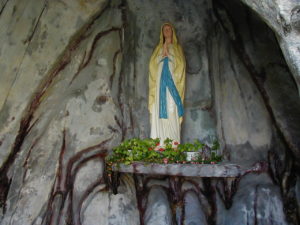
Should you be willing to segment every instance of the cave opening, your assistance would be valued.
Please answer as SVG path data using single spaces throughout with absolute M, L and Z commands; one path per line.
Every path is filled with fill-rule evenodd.
M 142 224 L 216 224 L 220 225 L 261 224 L 299 224 L 299 171 L 299 125 L 300 105 L 295 82 L 279 47 L 280 40 L 259 16 L 238 0 L 187 1 L 173 0 L 155 1 L 118 0 L 88 1 L 23 1 L 17 0 L 0 3 L 1 30 L 0 35 L 3 40 L 0 53 L 5 56 L 1 60 L 0 160 L 1 164 L 0 177 L 0 223 L 17 225 L 32 224 L 125 224 L 135 225 Z M 187 142 L 197 138 L 208 142 L 217 136 L 221 143 L 226 162 L 253 166 L 237 176 L 194 177 L 187 169 L 178 176 L 171 174 L 140 175 L 121 174 L 116 196 L 109 188 L 106 181 L 105 156 L 123 140 L 133 137 L 145 138 L 149 136 L 148 95 L 148 66 L 149 58 L 158 40 L 160 25 L 167 21 L 174 24 L 187 59 L 186 115 L 182 129 L 182 139 Z

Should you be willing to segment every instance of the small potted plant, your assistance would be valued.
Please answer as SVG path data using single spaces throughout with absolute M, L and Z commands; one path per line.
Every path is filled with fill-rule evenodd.
M 199 140 L 197 140 L 193 143 L 188 143 L 182 144 L 179 146 L 185 154 L 186 156 L 186 161 L 190 162 L 198 158 L 201 152 L 203 145 Z

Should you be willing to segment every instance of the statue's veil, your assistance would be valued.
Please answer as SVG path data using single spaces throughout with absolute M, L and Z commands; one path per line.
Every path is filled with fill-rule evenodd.
M 173 77 L 176 79 L 174 81 L 182 100 L 183 98 L 184 100 L 184 93 L 185 69 L 186 65 L 184 56 L 182 48 L 179 44 L 177 39 L 176 32 L 173 25 L 169 23 L 165 23 L 161 26 L 160 35 L 160 39 L 158 44 L 154 50 L 150 59 L 149 68 L 149 101 L 148 106 L 150 113 L 151 113 L 153 102 L 154 104 L 155 96 L 155 90 L 156 80 L 158 69 L 158 64 L 156 61 L 157 58 L 160 53 L 160 51 L 163 47 L 164 41 L 163 32 L 163 28 L 165 25 L 169 25 L 172 29 L 173 33 L 172 37 L 172 41 L 174 52 L 175 65 Z

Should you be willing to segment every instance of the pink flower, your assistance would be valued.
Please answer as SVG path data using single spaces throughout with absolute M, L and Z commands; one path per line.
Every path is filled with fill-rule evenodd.
M 163 158 L 163 161 L 166 165 L 168 162 L 168 158 Z
M 179 144 L 176 140 L 174 143 L 174 145 L 178 145 Z
M 159 146 L 160 143 L 158 142 L 157 141 L 156 146 Z
M 210 164 L 217 164 L 213 161 L 212 160 Z

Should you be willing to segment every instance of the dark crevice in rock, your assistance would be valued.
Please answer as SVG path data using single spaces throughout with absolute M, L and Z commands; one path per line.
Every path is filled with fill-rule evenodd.
M 265 75 L 266 74 L 265 69 L 270 68 L 279 67 L 283 69 L 286 73 L 286 74 L 290 74 L 290 71 L 288 65 L 284 63 L 280 63 L 279 62 L 275 63 L 270 63 L 266 66 L 267 67 L 262 69 L 264 70 L 260 73 Z M 298 89 L 297 85 L 297 81 L 296 81 L 294 76 L 290 76 L 289 79 L 291 81 L 292 87 L 291 89 L 293 90 L 293 89 L 297 90 Z M 281 54 L 280 53 L 281 58 L 284 58 L 284 55 L 283 57 L 282 52 L 280 52 Z M 279 46 L 278 39 L 277 41 L 277 42 Z M 264 76 L 263 76 L 264 78 L 266 77 Z
M 13 148 L 8 157 L 0 169 L 0 183 L 4 186 L 0 188 L 1 204 L 4 208 L 5 209 L 7 195 L 10 187 L 11 181 L 7 174 L 10 167 L 13 163 L 19 150 L 20 150 L 23 143 L 24 139 L 28 133 L 28 129 L 30 125 L 31 120 L 33 116 L 31 112 L 27 118 L 23 118 L 21 121 L 19 132 L 15 140 Z
M 112 89 L 113 81 L 115 76 L 116 70 L 116 61 L 118 57 L 118 56 L 121 52 L 121 49 L 119 49 L 114 53 L 113 62 L 113 71 L 111 75 L 110 76 L 110 80 L 109 78 L 110 82 L 110 86 Z
M 180 199 L 182 199 L 181 187 L 182 183 L 182 179 L 179 177 L 170 177 L 169 180 L 169 185 L 171 190 L 172 196 L 172 201 L 176 204 L 180 202 Z
M 16 136 L 12 150 L 0 169 L 0 175 L 1 177 L 8 176 L 6 175 L 10 167 L 13 163 L 15 159 L 17 154 L 21 149 L 24 140 L 30 131 L 32 127 L 31 122 L 34 116 L 34 114 L 37 109 L 41 103 L 42 98 L 45 93 L 47 89 L 51 84 L 53 80 L 59 72 L 65 68 L 65 67 L 69 62 L 69 60 L 62 60 L 59 64 L 57 68 L 50 74 L 49 78 L 50 79 L 45 81 L 41 87 L 39 92 L 37 92 L 26 111 L 26 112 L 25 116 L 21 119 L 19 131 L 17 136 Z
M 103 150 L 104 146 L 109 140 L 105 140 L 107 141 L 102 142 L 96 146 L 90 147 L 81 151 L 77 154 L 71 158 L 67 164 L 66 173 L 65 191 L 65 195 L 69 195 L 68 207 L 67 216 L 69 219 L 70 224 L 73 224 L 75 221 L 78 225 L 78 220 L 75 219 L 75 215 L 76 213 L 73 209 L 79 207 L 76 205 L 74 205 L 73 196 L 74 187 L 74 183 L 76 175 L 79 170 L 84 164 L 90 160 L 98 158 L 104 160 L 105 156 L 106 156 L 107 150 Z M 91 152 L 98 149 L 101 149 L 91 154 L 90 152 Z M 84 155 L 87 154 L 90 153 L 91 155 L 87 157 L 87 156 Z
M 184 212 L 183 205 L 184 207 L 184 202 L 183 197 L 184 199 L 184 193 L 180 190 L 182 190 L 182 182 L 184 180 L 179 177 L 169 177 L 169 190 L 168 190 L 172 213 L 173 216 L 173 220 L 176 221 L 175 224 L 180 224 L 180 222 L 182 222 L 184 218 Z M 180 221 L 177 221 L 178 217 L 178 211 L 182 211 L 182 215 L 180 215 Z
M 63 169 L 64 159 L 66 151 L 66 129 L 64 129 L 63 132 L 63 136 L 62 145 L 60 150 L 59 159 L 59 163 L 57 172 L 56 177 L 58 180 L 58 185 L 57 187 L 59 191 L 62 188 L 61 185 L 63 181 Z
M 82 60 L 82 61 L 77 71 L 74 75 L 71 81 L 70 82 L 71 85 L 73 82 L 82 70 L 87 66 L 91 59 L 93 55 L 94 51 L 96 47 L 97 42 L 103 37 L 107 35 L 112 32 L 117 31 L 118 31 L 122 28 L 119 28 L 113 27 L 109 29 L 101 32 L 96 35 L 94 39 L 92 44 L 91 49 L 88 56 L 87 57 L 86 61 L 84 56 Z
M 36 145 L 39 141 L 39 138 L 38 138 L 35 140 L 34 141 L 28 152 L 24 162 L 23 165 L 24 171 L 23 175 L 23 179 L 22 182 L 24 182 L 27 174 L 29 164 L 28 161 L 32 153 L 32 151 Z
M 135 185 L 136 195 L 137 201 L 137 205 L 139 213 L 140 219 L 140 225 L 144 225 L 143 217 L 145 213 L 145 208 L 143 206 L 143 198 L 145 195 L 146 194 L 143 187 L 143 182 L 142 177 L 134 174 L 133 176 Z
M 47 8 L 48 4 L 48 0 L 45 0 L 44 6 L 41 11 L 41 12 L 38 17 L 37 20 L 34 25 L 31 33 L 27 39 L 23 41 L 24 44 L 28 43 L 29 45 L 33 37 L 36 32 L 41 18 L 44 13 L 46 8 Z
M 0 186 L 0 208 L 4 209 L 3 210 L 4 215 L 6 211 L 6 200 L 7 196 L 12 180 L 7 178 L 7 176 L 1 177 L 0 175 L 0 181 L 1 179 Z
M 169 204 L 170 204 L 171 209 L 174 209 L 174 206 L 176 206 L 176 202 L 175 205 L 173 201 L 172 190 L 169 188 L 158 184 L 154 184 L 150 186 L 149 187 L 149 182 L 154 179 L 158 181 L 164 181 L 169 178 L 165 176 L 156 177 L 148 176 L 145 177 L 140 175 L 133 175 L 133 176 L 135 183 L 136 194 L 139 213 L 140 213 L 140 224 L 143 225 L 145 224 L 145 216 L 147 208 L 149 205 L 149 197 L 150 191 L 154 188 L 158 188 L 160 189 L 167 195 Z M 171 224 L 178 224 L 174 221 L 176 221 L 176 217 L 175 214 L 177 213 L 172 210 L 172 217 L 173 223 Z
M 232 43 L 232 45 L 241 60 L 249 72 L 253 81 L 261 95 L 267 109 L 274 125 L 278 131 L 283 142 L 295 154 L 296 158 L 300 151 L 299 147 L 296 140 L 299 139 L 290 135 L 294 135 L 286 132 L 283 128 L 283 124 L 280 123 L 277 118 L 270 103 L 270 98 L 265 89 L 262 78 L 260 73 L 258 73 L 255 67 L 245 49 L 241 36 L 237 30 L 236 26 L 228 11 L 227 7 L 222 2 L 218 0 L 214 0 L 214 9 L 216 16 L 223 27 Z
M 213 188 L 212 184 L 212 180 L 209 178 L 203 178 L 204 190 L 202 190 L 204 195 L 206 198 L 211 208 L 211 212 L 210 215 L 206 215 L 208 216 L 207 220 L 208 224 L 213 225 L 217 224 L 216 223 L 216 215 L 217 211 L 216 202 L 216 192 L 215 188 Z
M 185 197 L 187 193 L 194 192 L 198 196 L 197 200 L 203 208 L 203 212 L 207 220 L 207 224 L 216 224 L 217 212 L 218 214 L 216 195 L 218 194 L 222 199 L 226 209 L 229 210 L 233 204 L 233 198 L 238 190 L 240 180 L 245 176 L 249 174 L 257 174 L 266 173 L 268 167 L 265 162 L 260 162 L 255 164 L 252 168 L 246 170 L 241 177 L 233 178 L 223 178 L 217 180 L 213 178 L 200 178 L 202 182 L 202 186 L 194 180 L 187 177 L 168 176 L 140 175 L 134 173 L 133 176 L 135 184 L 136 195 L 141 224 L 145 224 L 145 213 L 147 210 L 149 197 L 149 192 L 154 188 L 159 188 L 168 195 L 168 201 L 170 205 L 174 224 L 184 224 L 187 219 L 185 209 L 188 203 L 185 202 Z M 192 187 L 182 187 L 185 182 L 191 183 Z M 168 183 L 163 184 L 159 183 L 165 181 Z M 203 204 L 203 199 L 208 203 Z M 116 176 L 120 176 L 119 172 Z M 117 190 L 116 186 L 113 190 Z M 200 196 L 204 196 L 202 200 Z M 156 181 L 153 184 L 152 181 Z M 254 205 L 253 207 L 258 207 Z
M 226 209 L 230 209 L 233 203 L 233 198 L 236 193 L 237 192 L 239 183 L 241 179 L 241 177 L 237 177 L 239 178 L 227 178 L 221 179 L 220 183 L 221 184 L 216 186 L 216 190 L 223 201 L 224 204 Z M 222 187 L 222 191 L 221 189 Z
M 119 120 L 117 116 L 115 116 L 114 118 L 116 122 L 116 123 L 120 129 L 121 131 L 122 137 L 121 141 L 124 141 L 127 130 L 127 128 L 124 124 L 123 119 L 122 122 Z
M 284 166 L 282 162 L 279 158 L 278 154 L 272 151 L 269 151 L 268 154 L 269 170 L 269 174 L 271 178 L 275 184 L 280 185 L 280 180 L 283 174 L 282 174 L 284 170 Z
M 100 178 L 93 182 L 84 192 L 80 198 L 79 196 L 80 201 L 74 202 L 73 195 L 75 178 L 79 170 L 90 160 L 99 159 L 103 162 L 107 152 L 106 145 L 111 139 L 108 139 L 94 146 L 89 147 L 80 151 L 69 159 L 64 158 L 66 149 L 65 142 L 65 137 L 62 144 L 60 158 L 59 160 L 60 162 L 56 178 L 50 197 L 43 224 L 57 224 L 53 221 L 59 221 L 64 214 L 63 210 L 66 208 L 67 210 L 66 217 L 70 225 L 71 224 L 80 224 L 80 210 L 84 201 L 94 189 L 100 185 L 105 183 L 103 178 Z M 57 204 L 55 200 L 58 196 L 61 200 Z
M 9 1 L 10 0 L 6 0 L 6 1 L 2 6 L 1 10 L 0 11 L 0 18 L 6 6 Z
M 294 196 L 291 192 L 296 175 L 295 173 L 299 157 L 300 149 L 300 145 L 295 126 L 286 116 L 284 120 L 282 120 L 283 113 L 296 118 L 298 117 L 291 111 L 289 114 L 289 110 L 293 110 L 288 105 L 281 108 L 279 113 L 274 108 L 272 104 L 272 100 L 274 101 L 266 88 L 266 75 L 265 68 L 262 68 L 261 72 L 258 71 L 254 63 L 247 52 L 244 41 L 238 27 L 237 23 L 231 14 L 230 6 L 223 3 L 222 1 L 214 0 L 214 10 L 217 18 L 227 34 L 237 55 L 238 55 L 245 67 L 248 71 L 254 84 L 255 84 L 261 96 L 265 106 L 269 114 L 274 127 L 276 128 L 276 132 L 281 142 L 283 143 L 286 150 L 286 158 L 284 163 L 285 165 L 283 171 L 278 173 L 277 170 L 282 171 L 282 165 L 279 165 L 278 157 L 273 153 L 269 153 L 269 163 L 272 167 L 276 167 L 270 169 L 269 172 L 274 182 L 279 184 L 283 198 L 287 219 L 291 221 L 295 224 L 299 222 L 299 216 L 297 210 L 297 204 Z M 286 65 L 281 64 L 278 64 L 285 69 L 287 76 L 292 77 Z M 252 39 L 252 43 L 255 43 L 255 38 L 251 34 Z M 257 224 L 257 218 L 255 215 L 255 224 Z M 249 24 L 249 15 L 247 15 Z M 293 208 L 289 213 L 289 211 L 289 209 Z M 258 206 L 254 205 L 255 209 Z M 294 86 L 296 85 L 292 82 Z
M 258 217 L 257 212 L 258 192 L 258 186 L 260 185 L 256 185 L 255 187 L 254 198 L 254 204 L 253 202 L 254 206 L 253 204 L 254 214 L 254 225 L 258 225 Z
M 130 97 L 127 96 L 129 87 L 127 83 L 128 81 L 128 67 L 132 62 L 133 58 L 131 56 L 133 48 L 132 49 L 131 42 L 135 40 L 129 37 L 132 35 L 130 29 L 129 31 L 128 10 L 129 10 L 127 0 L 122 0 L 120 5 L 117 7 L 121 9 L 122 21 L 122 29 L 119 30 L 120 44 L 120 49 L 115 52 L 114 59 L 113 68 L 113 72 L 110 78 L 110 82 L 112 90 L 116 91 L 116 102 L 117 102 L 122 116 L 122 120 L 118 119 L 117 124 L 121 128 L 122 132 L 122 141 L 127 137 L 132 135 L 133 130 L 134 130 L 133 126 L 133 122 L 131 108 L 129 105 L 129 101 Z M 119 77 L 115 79 L 116 67 L 116 63 L 118 58 L 121 53 L 122 60 L 119 72 Z M 116 84 L 113 88 L 114 79 Z M 135 68 L 135 62 L 134 65 Z
M 119 130 L 115 128 L 110 125 L 109 124 L 107 128 L 113 133 L 118 133 L 119 131 Z
M 104 179 L 101 177 L 93 183 L 87 187 L 81 198 L 79 200 L 78 206 L 76 212 L 74 212 L 76 219 L 79 223 L 77 224 L 81 224 L 82 219 L 81 219 L 80 215 L 81 217 L 82 206 L 84 202 L 93 191 L 98 187 L 103 184 L 105 184 Z M 105 186 L 99 190 L 99 192 L 104 191 L 108 188 Z
M 283 202 L 285 207 L 285 211 L 287 218 L 288 221 L 293 224 L 298 224 L 300 220 L 299 206 L 297 203 L 297 194 L 295 188 L 297 180 L 297 171 L 299 171 L 299 167 L 296 165 L 294 160 L 290 154 L 287 154 L 285 161 L 285 167 L 279 179 L 280 181 L 280 188 L 283 198 Z
M 63 167 L 64 157 L 66 149 L 66 130 L 64 129 L 63 133 L 63 137 L 62 144 L 60 150 L 59 159 L 58 170 L 57 168 L 56 178 L 52 187 L 51 194 L 51 195 L 48 201 L 48 206 L 45 213 L 42 224 L 58 224 L 58 218 L 54 218 L 54 212 L 53 212 L 58 206 L 55 206 L 54 203 L 57 198 L 60 198 L 61 200 L 59 205 L 59 211 L 61 211 L 63 207 L 63 204 L 62 204 L 65 200 L 65 194 L 64 196 L 61 186 L 62 188 L 63 171 Z M 53 221 L 54 220 L 57 222 L 53 223 Z

